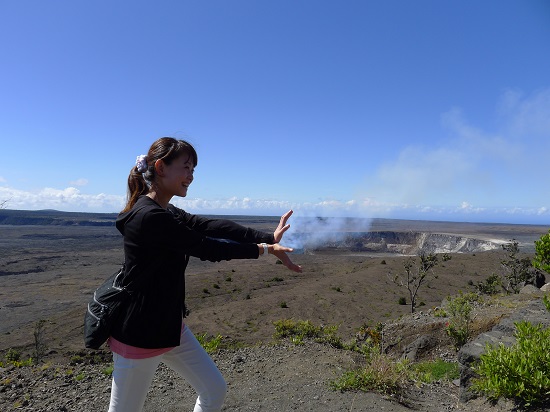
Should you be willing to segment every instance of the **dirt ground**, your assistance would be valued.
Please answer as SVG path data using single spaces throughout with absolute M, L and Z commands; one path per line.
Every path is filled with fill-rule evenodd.
M 411 389 L 409 402 L 403 402 L 368 393 L 339 393 L 328 389 L 328 381 L 356 362 L 351 355 L 334 349 L 310 344 L 303 347 L 273 346 L 274 321 L 282 319 L 309 320 L 318 325 L 338 325 L 342 340 L 351 340 L 361 326 L 388 322 L 409 314 L 410 306 L 397 303 L 402 296 L 409 300 L 407 290 L 391 280 L 403 272 L 403 264 L 408 257 L 344 252 L 339 253 L 299 254 L 292 259 L 305 269 L 299 274 L 288 271 L 272 257 L 255 260 L 214 263 L 191 260 L 187 273 L 187 302 L 192 312 L 185 322 L 197 334 L 222 335 L 224 340 L 246 344 L 247 348 L 213 355 L 230 385 L 225 410 L 285 411 L 290 410 L 343 411 L 375 410 L 402 411 L 411 409 L 429 411 L 457 410 L 511 410 L 508 405 L 491 406 L 470 404 L 467 409 L 457 403 L 457 387 L 439 387 L 433 394 L 426 388 Z M 0 354 L 12 347 L 31 352 L 37 321 L 45 320 L 44 338 L 47 344 L 50 362 L 66 364 L 68 354 L 83 350 L 82 322 L 86 305 L 94 289 L 119 266 L 123 259 L 121 238 L 114 228 L 31 226 L 0 226 Z M 419 312 L 438 307 L 447 296 L 472 289 L 472 285 L 501 270 L 500 261 L 504 256 L 501 250 L 490 252 L 452 255 L 452 259 L 438 264 L 431 279 L 419 293 Z M 79 381 L 77 385 L 50 389 L 57 406 L 69 390 L 78 392 L 81 405 L 76 401 L 59 409 L 51 409 L 45 401 L 26 410 L 89 410 L 85 406 L 94 401 L 94 410 L 105 409 L 108 402 L 109 378 L 96 373 L 95 379 Z M 146 405 L 146 411 L 172 411 L 181 400 L 191 409 L 193 393 L 167 370 L 161 369 L 155 381 Z M 518 237 L 528 244 L 547 232 L 547 228 L 509 225 L 468 226 L 464 223 L 463 232 L 507 240 Z M 8 410 L 15 402 L 5 393 L 3 405 L 0 390 L 0 410 Z M 34 378 L 21 376 L 21 383 L 39 385 Z M 452 225 L 445 232 L 460 233 L 460 227 Z M 86 384 L 94 388 L 88 397 Z

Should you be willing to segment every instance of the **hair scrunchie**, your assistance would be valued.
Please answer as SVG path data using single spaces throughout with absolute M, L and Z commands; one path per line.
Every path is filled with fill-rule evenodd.
M 137 171 L 141 173 L 145 173 L 147 171 L 148 167 L 147 160 L 147 156 L 145 155 L 138 155 L 136 159 L 136 165 Z

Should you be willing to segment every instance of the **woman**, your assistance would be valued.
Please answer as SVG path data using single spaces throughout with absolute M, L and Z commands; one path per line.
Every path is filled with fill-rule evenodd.
M 278 244 L 289 227 L 287 222 L 293 211 L 284 214 L 273 234 L 264 233 L 223 219 L 209 219 L 190 214 L 168 203 L 173 196 L 186 196 L 198 160 L 195 149 L 187 142 L 164 136 L 153 143 L 146 156 L 139 156 L 128 177 L 128 203 L 116 220 L 116 227 L 124 237 L 125 270 L 123 283 L 132 291 L 132 298 L 123 318 L 115 327 L 109 340 L 114 360 L 111 398 L 109 412 L 133 412 L 141 410 L 156 368 L 161 361 L 176 371 L 194 387 L 198 394 L 194 412 L 219 411 L 225 398 L 226 384 L 220 372 L 183 321 L 186 314 L 184 273 L 190 256 L 211 261 L 238 259 L 253 259 L 269 253 L 278 257 L 290 270 L 301 272 L 301 267 L 292 263 L 287 254 L 291 249 Z

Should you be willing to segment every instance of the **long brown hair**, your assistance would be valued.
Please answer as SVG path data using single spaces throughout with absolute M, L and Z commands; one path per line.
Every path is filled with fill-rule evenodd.
M 198 161 L 198 156 L 193 146 L 188 142 L 169 137 L 162 137 L 155 141 L 151 146 L 146 156 L 147 168 L 146 172 L 139 172 L 136 165 L 131 170 L 128 179 L 128 185 L 127 202 L 125 207 L 121 212 L 127 212 L 133 207 L 139 197 L 148 193 L 151 183 L 154 182 L 156 176 L 155 169 L 155 162 L 160 159 L 168 165 L 174 160 L 184 154 L 188 155 L 192 160 L 196 168 Z

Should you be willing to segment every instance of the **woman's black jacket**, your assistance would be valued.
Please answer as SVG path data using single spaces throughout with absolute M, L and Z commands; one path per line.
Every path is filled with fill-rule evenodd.
M 165 209 L 147 196 L 141 196 L 131 210 L 120 214 L 115 225 L 124 237 L 125 273 L 123 282 L 132 293 L 132 297 L 123 317 L 115 326 L 111 336 L 124 343 L 141 348 L 156 348 L 179 346 L 182 318 L 186 313 L 185 300 L 185 270 L 190 256 L 212 261 L 259 258 L 258 242 L 274 243 L 273 235 L 242 226 L 228 220 L 220 219 L 210 219 L 190 214 L 172 205 Z M 216 239 L 226 239 L 234 242 L 221 241 Z

